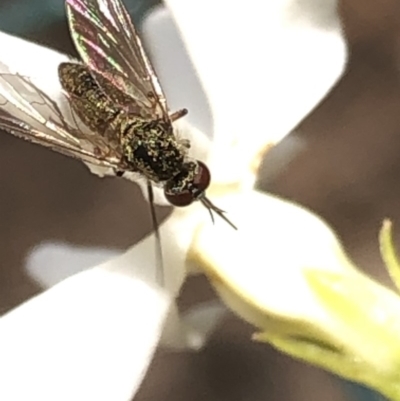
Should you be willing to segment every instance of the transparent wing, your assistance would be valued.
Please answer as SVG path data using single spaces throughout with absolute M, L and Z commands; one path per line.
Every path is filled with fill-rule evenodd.
M 159 118 L 169 121 L 168 112 L 164 95 L 150 62 L 144 51 L 139 37 L 124 6 L 120 0 L 66 0 L 66 6 L 71 34 L 77 49 L 83 61 L 91 70 L 94 77 L 107 95 L 114 101 L 130 111 L 144 117 Z
M 16 136 L 40 145 L 45 146 L 68 156 L 76 158 L 94 165 L 124 170 L 121 161 L 121 155 L 115 153 L 107 144 L 101 136 L 89 133 L 83 133 L 78 126 L 67 123 L 56 102 L 51 99 L 25 77 L 10 72 L 4 65 L 0 63 L 0 128 Z

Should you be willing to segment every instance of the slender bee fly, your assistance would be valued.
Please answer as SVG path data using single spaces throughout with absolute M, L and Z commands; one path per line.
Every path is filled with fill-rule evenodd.
M 111 168 L 118 177 L 135 171 L 147 180 L 153 221 L 158 231 L 154 210 L 152 184 L 162 185 L 166 199 L 172 206 L 188 206 L 198 199 L 210 212 L 214 212 L 236 229 L 223 212 L 206 197 L 205 192 L 210 183 L 210 171 L 203 162 L 187 157 L 189 142 L 176 137 L 172 123 L 188 113 L 185 109 L 170 114 L 163 92 L 150 62 L 143 48 L 139 37 L 121 0 L 66 0 L 66 8 L 71 36 L 82 61 L 63 62 L 59 65 L 58 75 L 75 123 L 70 123 L 61 112 L 58 105 L 27 78 L 11 72 L 4 65 L 0 74 L 0 128 L 25 139 L 96 166 Z M 17 113 L 10 112 L 10 105 Z M 88 129 L 81 129 L 82 122 Z

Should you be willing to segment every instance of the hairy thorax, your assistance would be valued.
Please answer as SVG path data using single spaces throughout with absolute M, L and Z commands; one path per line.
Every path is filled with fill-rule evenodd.
M 134 116 L 127 124 L 127 128 L 123 131 L 121 141 L 122 149 L 127 163 L 151 180 L 157 182 L 161 182 L 169 180 L 181 171 L 185 156 L 184 151 L 173 134 L 171 125 L 162 120 L 145 120 Z

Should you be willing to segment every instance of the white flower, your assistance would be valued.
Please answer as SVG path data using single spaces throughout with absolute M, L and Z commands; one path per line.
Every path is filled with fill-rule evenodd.
M 287 318 L 300 315 L 307 319 L 309 305 L 299 302 L 289 305 L 283 294 L 287 289 L 287 274 L 293 274 L 289 291 L 309 295 L 300 271 L 307 259 L 313 257 L 316 266 L 324 266 L 336 245 L 334 236 L 317 218 L 300 208 L 252 190 L 260 159 L 265 150 L 288 134 L 322 99 L 342 73 L 346 52 L 336 8 L 336 1 L 321 0 L 307 1 L 290 0 L 270 2 L 228 2 L 167 0 L 168 4 L 195 69 L 195 76 L 182 68 L 188 64 L 182 53 L 170 14 L 164 9 L 155 10 L 144 23 L 144 34 L 171 108 L 189 107 L 189 122 L 212 136 L 212 142 L 199 132 L 183 127 L 184 134 L 194 135 L 195 150 L 202 160 L 207 160 L 213 176 L 213 184 L 208 196 L 220 207 L 227 210 L 230 218 L 240 229 L 236 232 L 220 220 L 213 226 L 201 204 L 175 210 L 161 228 L 164 254 L 166 285 L 163 290 L 155 284 L 154 236 L 149 237 L 122 255 L 68 278 L 0 319 L 0 400 L 128 400 L 138 388 L 160 338 L 168 345 L 197 347 L 221 315 L 220 308 L 207 308 L 207 319 L 200 313 L 190 315 L 190 321 L 197 324 L 198 331 L 189 330 L 179 319 L 174 302 L 190 268 L 195 266 L 206 271 L 229 305 L 252 322 L 252 311 L 239 295 L 247 291 L 253 273 L 261 268 L 270 312 L 284 313 Z M 0 40 L 2 51 L 1 61 L 29 76 L 55 99 L 60 97 L 56 71 L 62 55 L 2 34 Z M 36 262 L 31 263 L 31 273 L 44 284 L 52 284 L 64 277 L 51 277 L 37 270 L 38 260 L 42 265 L 49 262 L 36 254 Z M 66 265 L 74 260 L 62 247 L 55 247 L 53 252 L 64 252 Z M 318 237 L 323 249 L 316 252 L 310 245 Z M 66 271 L 66 276 L 77 271 L 73 268 Z M 201 98 L 200 88 L 204 89 L 205 97 Z M 340 268 L 340 262 L 329 262 Z M 299 243 L 307 245 L 303 251 Z

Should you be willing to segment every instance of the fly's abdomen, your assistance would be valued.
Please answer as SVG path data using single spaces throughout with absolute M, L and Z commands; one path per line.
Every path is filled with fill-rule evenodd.
M 122 138 L 122 148 L 127 162 L 144 175 L 151 180 L 155 182 L 163 182 L 168 180 L 175 176 L 182 168 L 184 161 L 185 153 L 173 134 L 171 125 L 161 120 L 145 120 L 141 118 L 136 118 L 131 120 L 129 127 L 125 132 Z
M 79 117 L 85 125 L 95 132 L 104 135 L 121 112 L 121 109 L 117 107 L 102 91 L 86 66 L 76 63 L 62 63 L 59 67 L 58 71 L 61 84 L 63 88 L 68 94 L 70 99 L 70 103 L 74 111 Z

